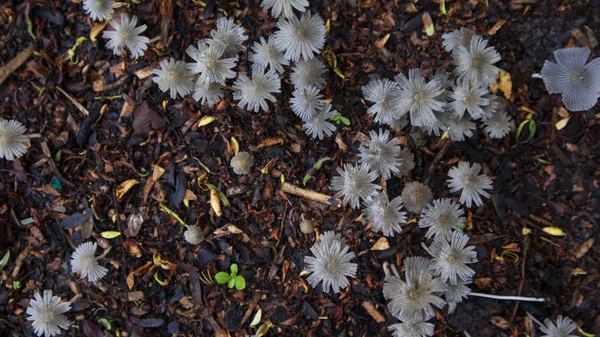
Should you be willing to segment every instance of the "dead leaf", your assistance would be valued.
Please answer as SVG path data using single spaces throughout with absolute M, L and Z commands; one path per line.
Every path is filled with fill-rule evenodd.
M 390 248 L 390 246 L 388 241 L 386 237 L 381 237 L 371 248 L 371 250 L 385 250 Z
M 136 109 L 132 125 L 135 135 L 146 135 L 152 130 L 161 130 L 165 128 L 167 124 L 164 118 L 153 110 L 147 101 L 143 101 L 140 106 Z
M 126 240 L 122 242 L 122 243 L 124 247 L 131 256 L 138 258 L 142 256 L 142 252 L 140 248 L 137 243 L 133 240 Z
M 215 190 L 211 189 L 210 192 L 210 204 L 216 215 L 220 217 L 222 215 L 221 204 L 218 194 L 219 193 Z
M 103 23 L 98 23 L 94 25 L 90 32 L 90 39 L 91 41 L 95 41 L 97 40 L 97 36 L 105 29 L 108 23 L 108 21 L 104 21 Z
M 493 316 L 490 318 L 490 322 L 500 328 L 504 330 L 507 330 L 511 329 L 512 325 L 510 322 L 509 322 L 504 318 L 500 316 Z
M 194 201 L 198 200 L 197 199 L 197 197 L 191 190 L 187 189 L 186 188 L 183 200 Z
M 285 143 L 284 142 L 283 138 L 279 137 L 273 137 L 263 140 L 257 147 L 257 149 L 262 149 L 260 148 L 268 147 L 276 145 L 282 145 Z
M 389 33 L 385 35 L 380 39 L 376 41 L 375 42 L 375 47 L 379 49 L 382 49 L 385 45 L 389 39 L 390 38 L 390 34 Z
M 595 241 L 593 238 L 591 238 L 584 242 L 577 250 L 575 254 L 575 258 L 577 259 L 581 259 L 589 250 L 593 245 Z
M 482 277 L 484 278 L 479 278 L 475 279 L 474 283 L 479 289 L 484 290 L 488 289 L 491 284 L 492 280 L 491 278 L 487 277 Z
M 134 186 L 140 183 L 138 181 L 134 179 L 130 179 L 120 184 L 116 191 L 116 196 L 119 200 Z
M 493 27 L 488 30 L 488 35 L 495 35 L 500 28 L 506 23 L 506 20 L 499 20 Z
M 490 85 L 491 90 L 495 93 L 499 90 L 502 91 L 503 94 L 506 99 L 510 99 L 512 92 L 512 81 L 510 73 L 507 72 L 501 69 L 500 72 L 498 80 Z

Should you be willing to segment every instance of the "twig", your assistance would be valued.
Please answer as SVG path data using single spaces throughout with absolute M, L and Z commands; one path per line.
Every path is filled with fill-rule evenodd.
M 77 109 L 87 116 L 90 115 L 89 111 L 80 103 L 68 93 L 60 87 L 56 86 L 57 89 L 67 98 L 74 104 Z
M 525 266 L 527 255 L 527 250 L 525 245 L 523 252 L 522 262 L 521 269 L 521 279 L 518 290 L 517 295 L 519 296 L 521 295 L 524 284 L 525 278 Z M 520 301 L 517 301 L 513 310 L 511 318 L 511 322 L 514 321 L 519 305 Z
M 112 197 L 114 205 L 116 216 L 115 216 L 119 232 L 121 237 L 123 237 L 123 233 L 120 220 L 119 213 L 119 208 L 118 201 L 116 195 L 116 191 L 113 190 Z M 123 266 L 125 271 L 125 284 L 127 284 L 128 267 L 127 264 L 127 257 L 123 243 L 120 246 L 121 249 Z M 129 300 L 128 291 L 129 291 L 128 286 L 124 286 L 125 294 L 125 313 L 127 316 L 128 321 L 128 304 Z
M 468 295 L 470 296 L 474 296 L 478 297 L 494 299 L 501 300 L 505 300 L 509 301 L 511 300 L 515 301 L 536 302 L 543 302 L 546 300 L 543 298 L 527 297 L 517 296 L 513 296 L 493 295 L 480 293 L 472 292 Z
M 428 185 L 431 178 L 438 163 L 446 152 L 447 152 L 450 146 L 453 142 L 449 139 L 446 139 L 444 144 L 442 148 L 437 154 L 432 163 L 430 164 L 427 177 L 424 182 L 425 185 Z
M 18 275 L 23 263 L 25 259 L 29 254 L 31 247 L 30 245 L 27 245 L 23 251 L 18 255 L 15 262 L 15 266 L 11 275 L 11 276 L 15 280 Z
M 4 67 L 0 68 L 0 84 L 1 84 L 30 57 L 33 53 L 34 49 L 34 45 L 31 45 L 26 49 L 21 52 L 14 58 L 5 65 Z
M 62 175 L 58 169 L 53 159 L 53 157 L 45 140 L 41 142 L 42 149 L 44 153 L 48 158 L 48 162 L 53 172 L 60 181 L 66 185 L 71 186 L 69 187 L 74 187 L 75 185 L 62 176 Z
M 327 195 L 317 192 L 310 190 L 303 189 L 297 186 L 288 183 L 284 183 L 281 188 L 281 191 L 288 193 L 311 200 L 325 204 L 335 207 L 340 207 L 341 203 L 340 199 L 334 199 Z

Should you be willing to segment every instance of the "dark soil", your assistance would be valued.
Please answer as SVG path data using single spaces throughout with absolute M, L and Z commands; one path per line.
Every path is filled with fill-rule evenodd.
M 425 73 L 451 68 L 450 55 L 442 49 L 442 34 L 464 26 L 484 35 L 503 57 L 498 65 L 509 73 L 513 83 L 508 110 L 516 125 L 504 140 L 491 140 L 481 128 L 465 142 L 451 143 L 406 128 L 395 131 L 402 144 L 410 147 L 417 165 L 408 179 L 393 178 L 386 183 L 390 195 L 398 196 L 407 181 L 427 181 L 436 198 L 450 196 L 446 185 L 447 170 L 460 160 L 479 162 L 494 182 L 494 194 L 483 206 L 468 211 L 469 233 L 479 255 L 473 291 L 490 294 L 544 297 L 545 303 L 501 301 L 470 297 L 450 315 L 440 310 L 435 317 L 436 335 L 507 336 L 539 335 L 525 314 L 529 312 L 541 320 L 567 314 L 586 332 L 600 335 L 600 264 L 600 113 L 598 107 L 583 113 L 566 113 L 558 95 L 548 95 L 542 81 L 531 78 L 556 49 L 568 46 L 587 46 L 595 57 L 600 56 L 600 0 L 554 1 L 446 1 L 446 16 L 435 1 L 361 1 L 311 2 L 311 10 L 330 22 L 325 58 L 332 66 L 334 56 L 343 78 L 330 70 L 324 93 L 338 111 L 351 120 L 351 126 L 339 127 L 335 135 L 320 142 L 307 138 L 287 102 L 293 88 L 285 75 L 278 101 L 268 113 L 255 114 L 236 107 L 230 95 L 215 107 L 201 106 L 190 98 L 171 100 L 145 74 L 167 56 L 183 59 L 188 45 L 208 36 L 217 18 L 226 14 L 245 27 L 251 43 L 274 31 L 276 22 L 256 2 L 207 1 L 205 8 L 189 0 L 129 1 L 129 11 L 149 27 L 145 35 L 154 40 L 143 58 L 133 61 L 113 55 L 102 38 L 91 42 L 90 31 L 96 23 L 87 18 L 79 1 L 46 0 L 22 1 L 9 0 L 0 5 L 0 67 L 31 45 L 36 46 L 32 56 L 0 85 L 0 118 L 19 120 L 42 138 L 32 140 L 28 153 L 15 162 L 0 160 L 0 259 L 10 250 L 9 262 L 0 270 L 0 336 L 35 336 L 25 311 L 34 293 L 48 288 L 65 300 L 81 293 L 68 316 L 72 323 L 65 336 L 245 336 L 267 321 L 273 324 L 267 336 L 390 336 L 386 326 L 398 322 L 387 312 L 382 292 L 384 261 L 401 265 L 404 257 L 423 254 L 424 233 L 411 221 L 383 252 L 369 249 L 383 236 L 366 229 L 358 211 L 327 206 L 280 191 L 282 174 L 288 182 L 302 187 L 302 179 L 316 161 L 325 156 L 332 157 L 305 187 L 331 196 L 328 182 L 342 163 L 354 161 L 362 134 L 378 128 L 367 113 L 360 89 L 373 75 L 390 78 L 410 68 L 421 67 Z M 342 233 L 357 256 L 358 273 L 351 286 L 335 296 L 310 287 L 301 272 L 316 236 L 299 231 L 300 215 L 313 219 L 320 232 L 333 229 Z M 76 245 L 91 240 L 112 249 L 102 263 L 110 270 L 106 278 L 92 285 L 70 271 L 70 257 Z M 226 285 L 200 283 L 198 276 L 229 270 L 231 263 L 237 263 L 248 287 L 242 291 L 229 290 Z M 251 175 L 236 176 L 228 165 L 233 152 L 232 136 L 255 157 Z M 184 227 L 160 206 L 161 201 L 189 224 L 198 224 L 207 238 L 200 245 L 188 245 L 183 238 Z M 222 205 L 221 217 L 211 208 L 208 182 L 224 193 L 231 205 Z M 527 125 L 518 139 L 516 127 L 531 113 L 537 131 L 530 139 Z M 422 13 L 430 13 L 437 32 L 430 38 L 423 32 Z M 118 199 L 117 188 L 130 178 L 140 182 Z M 250 324 L 259 306 L 262 310 L 262 323 L 251 329 Z M 567 236 L 551 236 L 542 229 L 559 226 Z M 198 128 L 198 121 L 205 116 L 214 116 L 215 122 Z M 87 37 L 70 58 L 68 52 L 80 37 Z M 239 71 L 248 70 L 247 52 L 241 56 Z M 568 125 L 559 131 L 554 125 L 568 114 Z M 157 255 L 169 263 L 149 269 Z M 99 235 L 110 230 L 122 235 L 110 240 Z M 78 109 L 67 95 L 79 102 L 90 114 Z M 161 168 L 166 172 L 155 182 L 152 177 Z M 142 221 L 141 228 L 133 229 L 136 218 Z M 386 319 L 377 323 L 377 313 Z

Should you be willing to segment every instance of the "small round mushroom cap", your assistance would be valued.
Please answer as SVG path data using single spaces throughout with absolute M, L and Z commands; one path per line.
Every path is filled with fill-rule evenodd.
M 243 151 L 237 154 L 231 159 L 230 164 L 234 172 L 239 175 L 243 175 L 248 174 L 253 163 L 253 159 L 248 152 Z
M 199 226 L 191 225 L 193 226 L 188 226 L 186 231 L 184 233 L 184 237 L 187 242 L 191 244 L 197 244 L 203 241 L 205 237 Z

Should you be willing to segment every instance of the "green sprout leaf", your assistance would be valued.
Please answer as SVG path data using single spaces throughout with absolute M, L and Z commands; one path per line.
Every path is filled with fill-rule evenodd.
M 235 286 L 236 280 L 235 278 L 230 278 L 230 281 L 229 279 L 228 284 L 229 288 L 233 288 Z
M 228 282 L 231 278 L 231 277 L 228 273 L 224 272 L 219 272 L 214 277 L 218 284 L 224 284 Z
M 110 331 L 112 328 L 112 326 L 110 322 L 105 318 L 101 318 L 100 321 L 107 329 L 108 330 Z
M 328 161 L 331 161 L 331 158 L 329 157 L 324 157 L 320 159 L 313 165 L 313 168 L 320 170 L 323 164 Z
M 305 187 L 307 183 L 313 178 L 310 174 L 306 174 L 303 179 L 303 184 Z
M 246 283 L 244 278 L 240 275 L 238 275 L 235 279 L 235 286 L 237 290 L 242 290 L 246 287 Z
M 231 277 L 234 278 L 236 276 L 237 276 L 238 271 L 238 267 L 235 263 L 230 266 L 231 273 Z

